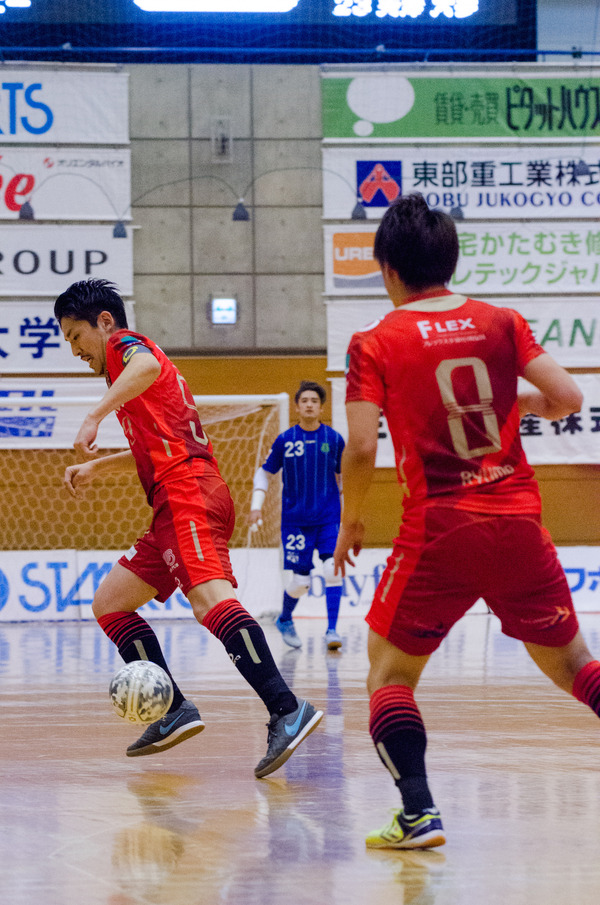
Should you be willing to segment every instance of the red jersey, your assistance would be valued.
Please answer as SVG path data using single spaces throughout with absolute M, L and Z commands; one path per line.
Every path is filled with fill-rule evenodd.
M 384 410 L 394 447 L 399 481 L 404 487 L 404 508 L 419 505 L 444 505 L 488 513 L 539 513 L 541 506 L 538 487 L 519 440 L 520 419 L 517 401 L 517 382 L 528 362 L 543 353 L 525 319 L 515 311 L 438 290 L 434 296 L 420 295 L 353 336 L 349 346 L 346 401 L 370 401 Z
M 110 387 L 122 372 L 133 354 L 141 347 L 151 352 L 161 365 L 160 375 L 145 392 L 121 406 L 116 413 L 134 456 L 139 477 L 150 502 L 155 488 L 183 477 L 204 474 L 208 461 L 216 468 L 211 442 L 204 433 L 191 392 L 181 373 L 154 342 L 145 336 L 122 328 L 110 336 L 107 346 L 107 381 Z

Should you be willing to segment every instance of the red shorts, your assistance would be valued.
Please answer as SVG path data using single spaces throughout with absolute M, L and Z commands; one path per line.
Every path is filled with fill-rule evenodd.
M 416 656 L 428 655 L 436 649 L 452 627 L 480 597 L 500 619 L 504 634 L 526 642 L 553 647 L 569 644 L 579 629 L 569 588 L 550 536 L 537 515 L 499 516 L 441 507 L 433 507 L 408 513 L 378 586 L 367 619 L 370 628 L 406 653 Z
M 212 579 L 224 579 L 238 587 L 231 568 L 228 545 L 235 523 L 234 506 L 227 486 L 218 472 L 208 471 L 200 477 L 192 476 L 159 487 L 153 497 L 153 519 L 149 529 L 118 562 L 157 590 L 156 598 L 163 602 L 179 587 L 185 595 L 192 587 Z

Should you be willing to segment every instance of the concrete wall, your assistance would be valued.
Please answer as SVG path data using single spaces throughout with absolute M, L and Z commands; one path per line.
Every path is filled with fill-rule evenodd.
M 321 222 L 321 155 L 320 78 L 317 66 L 185 65 L 129 65 L 130 81 L 133 219 L 135 224 L 134 255 L 136 315 L 138 327 L 170 351 L 299 350 L 324 351 L 326 345 L 323 288 L 323 244 Z M 205 310 L 212 294 L 236 295 L 241 312 L 236 327 L 211 327 Z M 231 162 L 215 162 L 212 155 L 213 119 L 224 118 L 231 124 Z M 232 222 L 232 213 L 242 193 L 252 219 L 247 222 Z

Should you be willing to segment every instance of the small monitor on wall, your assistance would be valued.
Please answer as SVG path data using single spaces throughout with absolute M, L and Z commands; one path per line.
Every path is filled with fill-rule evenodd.
M 213 325 L 232 325 L 237 323 L 238 311 L 236 298 L 227 297 L 212 297 L 210 305 L 210 320 Z

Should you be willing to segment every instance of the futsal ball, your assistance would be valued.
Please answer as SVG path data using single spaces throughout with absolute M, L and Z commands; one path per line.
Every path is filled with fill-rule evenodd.
M 173 700 L 173 686 L 169 675 L 158 665 L 149 661 L 133 661 L 123 666 L 115 675 L 109 684 L 109 694 L 114 710 L 119 717 L 134 723 L 148 724 L 156 721 L 166 714 Z

